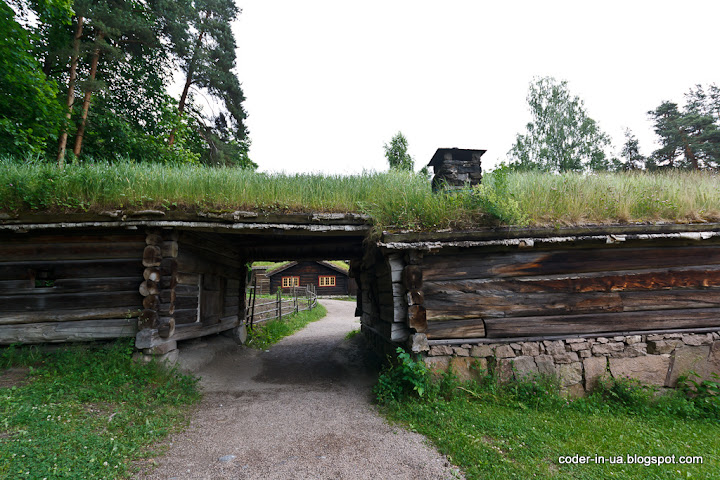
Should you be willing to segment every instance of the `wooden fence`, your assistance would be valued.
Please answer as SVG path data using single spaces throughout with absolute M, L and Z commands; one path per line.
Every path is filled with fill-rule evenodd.
M 248 287 L 247 297 L 247 305 L 245 323 L 251 326 L 298 312 L 313 309 L 317 304 L 317 293 L 314 285 L 309 285 L 305 287 L 296 287 L 290 290 L 291 298 L 281 296 L 281 291 L 278 291 L 274 300 L 260 299 L 260 302 L 256 301 L 256 287 L 252 286 Z

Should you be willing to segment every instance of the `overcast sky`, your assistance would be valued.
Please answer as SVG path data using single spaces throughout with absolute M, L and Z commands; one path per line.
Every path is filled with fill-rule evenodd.
M 646 113 L 665 100 L 682 101 L 684 93 L 696 84 L 720 83 L 720 64 L 718 60 L 720 0 L 649 1 L 482 1 L 366 0 L 360 3 L 334 0 L 236 0 L 242 12 L 234 28 L 238 45 L 238 74 L 244 88 L 252 146 L 249 154 L 262 171 L 348 174 L 387 169 L 383 146 L 400 130 L 406 135 L 417 169 L 426 164 L 438 147 L 487 149 L 482 165 L 487 169 L 504 159 L 516 136 L 530 119 L 526 98 L 529 82 L 541 75 L 569 81 L 569 90 L 584 101 L 587 111 L 613 139 L 616 152 L 624 143 L 623 128 L 630 127 L 639 139 L 642 153 L 649 154 L 654 148 L 655 137 Z

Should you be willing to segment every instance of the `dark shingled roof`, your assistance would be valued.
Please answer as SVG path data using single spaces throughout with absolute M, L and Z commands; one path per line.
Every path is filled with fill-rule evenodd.
M 444 154 L 448 152 L 452 152 L 453 159 L 465 161 L 470 161 L 472 158 L 472 154 L 479 152 L 481 157 L 487 150 L 466 149 L 450 148 L 438 148 L 431 160 L 428 166 L 435 166 L 439 164 L 444 158 Z

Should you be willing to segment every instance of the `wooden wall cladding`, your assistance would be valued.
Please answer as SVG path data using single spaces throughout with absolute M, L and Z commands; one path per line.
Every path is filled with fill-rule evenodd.
M 78 232 L 74 235 L 38 234 L 17 234 L 2 236 L 0 240 L 0 344 L 19 342 L 28 343 L 76 341 L 134 336 L 137 329 L 137 317 L 143 309 L 143 297 L 137 289 L 143 280 L 143 252 L 146 246 L 145 235 L 130 230 L 110 233 Z
M 422 289 L 428 325 L 427 334 L 429 339 L 452 338 L 471 338 L 481 336 L 496 338 L 654 330 L 660 329 L 720 327 L 720 244 L 683 246 L 582 248 L 542 251 L 484 252 L 476 250 L 465 253 L 426 255 L 422 264 Z

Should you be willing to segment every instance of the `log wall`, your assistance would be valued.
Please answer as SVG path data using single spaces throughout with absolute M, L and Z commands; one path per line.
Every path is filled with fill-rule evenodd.
M 720 327 L 720 245 L 714 240 L 702 240 L 692 245 L 653 244 L 615 245 L 518 251 L 484 251 L 480 249 L 426 255 L 418 272 L 421 276 L 427 327 L 416 331 L 426 333 L 428 339 L 469 338 L 481 337 L 501 338 L 588 334 L 715 327 Z
M 148 230 L 143 261 L 146 289 L 140 288 L 145 297 L 136 342 L 137 347 L 145 350 L 146 354 L 164 354 L 175 349 L 177 341 L 218 333 L 238 327 L 243 319 L 245 310 L 245 287 L 247 272 L 246 261 L 231 241 L 222 237 L 187 231 L 165 230 Z
M 313 285 L 316 289 L 318 296 L 343 295 L 348 295 L 350 292 L 348 274 L 337 270 L 317 261 L 301 261 L 278 272 L 272 272 L 268 275 L 270 284 L 268 289 L 272 294 L 282 287 L 282 277 L 299 277 L 299 286 L 304 287 L 308 285 Z M 319 286 L 319 276 L 331 276 L 335 277 L 336 282 L 335 286 Z
M 142 307 L 143 298 L 138 291 L 138 286 L 142 280 L 143 268 L 140 261 L 145 247 L 145 235 L 132 230 L 104 231 L 79 231 L 70 236 L 57 232 L 35 233 L 13 233 L 0 236 L 0 344 L 80 341 L 134 336 L 137 330 L 137 319 Z

